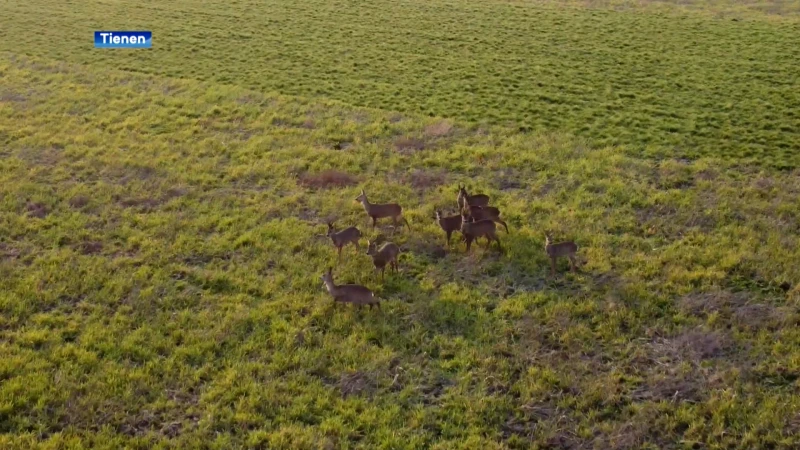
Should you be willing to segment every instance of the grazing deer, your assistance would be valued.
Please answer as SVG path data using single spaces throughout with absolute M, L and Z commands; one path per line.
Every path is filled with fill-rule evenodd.
M 372 257 L 375 268 L 381 272 L 381 280 L 383 280 L 386 266 L 388 264 L 390 265 L 390 269 L 397 273 L 398 267 L 397 261 L 400 250 L 398 246 L 391 242 L 384 243 L 379 249 L 378 246 L 378 241 L 368 241 L 368 245 L 367 254 Z
M 545 244 L 545 250 L 551 261 L 551 275 L 554 276 L 556 268 L 556 258 L 565 256 L 569 259 L 571 266 L 571 271 L 576 272 L 576 266 L 575 257 L 578 247 L 573 241 L 568 241 L 557 243 L 552 243 L 552 236 L 549 232 L 545 232 L 546 241 Z
M 460 231 L 462 219 L 460 215 L 446 216 L 448 217 L 442 216 L 440 210 L 435 210 L 436 220 L 438 224 L 446 234 L 447 247 L 450 248 L 450 242 L 453 231 Z
M 396 203 L 384 204 L 371 204 L 368 200 L 364 190 L 362 188 L 360 195 L 355 200 L 360 202 L 366 212 L 372 219 L 372 227 L 375 228 L 376 222 L 377 219 L 391 217 L 393 221 L 394 227 L 396 229 L 400 220 L 403 221 L 410 231 L 410 226 L 407 220 L 402 215 L 402 207 Z
M 504 226 L 507 233 L 509 232 L 507 224 L 500 217 L 500 212 L 498 208 L 490 206 L 482 206 L 468 205 L 463 209 L 472 217 L 477 221 L 484 220 L 491 220 Z
M 369 305 L 371 310 L 374 304 L 380 310 L 380 299 L 374 295 L 372 291 L 365 286 L 353 284 L 337 285 L 333 282 L 332 268 L 329 268 L 327 272 L 322 275 L 321 278 L 327 290 L 334 299 L 334 302 L 348 303 L 352 303 L 356 305 Z
M 498 245 L 498 249 L 502 252 L 502 247 L 499 239 L 496 234 L 496 226 L 494 222 L 490 220 L 486 220 L 474 221 L 474 218 L 470 218 L 466 213 L 462 213 L 461 232 L 464 236 L 466 243 L 466 249 L 469 253 L 472 241 L 477 239 L 483 236 L 487 238 L 487 250 L 489 247 L 492 240 L 496 241 Z
M 327 222 L 328 229 L 327 236 L 330 238 L 334 245 L 338 250 L 338 256 L 340 260 L 342 247 L 351 242 L 354 246 L 357 253 L 359 248 L 358 242 L 362 234 L 356 227 L 350 227 L 336 233 L 332 222 Z
M 488 206 L 490 197 L 484 194 L 480 194 L 470 195 L 466 190 L 466 186 L 459 185 L 459 189 L 457 199 L 457 203 L 460 210 L 464 209 L 465 205 L 484 206 Z

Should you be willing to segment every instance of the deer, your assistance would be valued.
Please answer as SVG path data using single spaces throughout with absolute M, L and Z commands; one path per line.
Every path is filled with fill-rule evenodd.
M 336 232 L 332 221 L 327 223 L 328 228 L 327 235 L 338 250 L 338 256 L 341 260 L 341 252 L 343 247 L 351 242 L 354 246 L 357 254 L 359 247 L 358 242 L 362 234 L 358 228 L 354 227 L 350 227 L 340 231 Z
M 507 234 L 509 232 L 507 224 L 500 217 L 500 211 L 498 208 L 490 206 L 485 206 L 467 205 L 464 209 L 470 216 L 475 218 L 476 221 L 483 220 L 491 220 L 504 226 Z
M 450 248 L 450 244 L 452 233 L 455 231 L 461 231 L 461 224 L 462 220 L 461 215 L 443 216 L 439 210 L 435 211 L 436 222 L 442 229 L 446 234 L 446 238 L 447 248 Z
M 576 259 L 575 257 L 578 247 L 573 241 L 566 241 L 558 243 L 553 243 L 552 235 L 548 232 L 545 232 L 545 250 L 551 261 L 551 276 L 555 276 L 557 258 L 566 256 L 569 260 L 571 265 L 571 271 L 576 272 Z
M 459 185 L 459 187 L 457 199 L 457 203 L 460 210 L 466 206 L 464 205 L 484 206 L 488 206 L 490 197 L 484 194 L 480 194 L 470 195 L 466 190 L 466 185 Z
M 393 221 L 394 229 L 396 229 L 400 220 L 402 220 L 408 228 L 409 231 L 411 231 L 409 223 L 402 215 L 402 207 L 398 204 L 394 203 L 384 204 L 374 204 L 370 203 L 364 190 L 362 188 L 360 195 L 355 200 L 361 203 L 365 211 L 372 219 L 372 227 L 374 231 L 377 219 L 391 217 Z
M 366 287 L 361 285 L 353 284 L 335 285 L 332 274 L 332 268 L 329 268 L 321 277 L 322 280 L 327 290 L 334 300 L 334 302 L 349 303 L 357 305 L 367 305 L 372 309 L 373 305 L 380 309 L 380 299 L 374 295 L 372 291 Z
M 397 261 L 400 250 L 396 244 L 391 242 L 386 242 L 378 248 L 379 240 L 373 241 L 368 241 L 368 248 L 366 253 L 371 256 L 376 270 L 381 272 L 381 280 L 383 280 L 387 263 L 392 271 L 397 272 L 398 268 L 398 263 Z
M 496 226 L 494 221 L 490 220 L 482 220 L 476 221 L 467 214 L 463 212 L 461 216 L 462 219 L 460 231 L 464 236 L 466 243 L 466 251 L 469 252 L 473 240 L 476 240 L 482 236 L 487 238 L 487 250 L 489 247 L 492 240 L 496 241 L 498 245 L 498 249 L 502 252 L 502 247 L 499 239 L 496 234 Z

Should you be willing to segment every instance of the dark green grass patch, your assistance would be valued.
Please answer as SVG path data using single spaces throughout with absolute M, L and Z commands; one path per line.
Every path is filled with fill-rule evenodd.
M 586 138 L 592 146 L 626 145 L 633 155 L 733 158 L 780 168 L 796 168 L 800 162 L 800 100 L 797 75 L 800 71 L 800 28 L 795 20 L 723 20 L 707 15 L 569 8 L 535 2 L 421 1 L 278 1 L 197 2 L 192 0 L 59 3 L 45 0 L 7 4 L 0 22 L 0 50 L 90 64 L 101 77 L 104 70 L 118 69 L 236 85 L 261 91 L 336 99 L 354 105 L 504 125 L 534 132 L 560 131 Z M 101 29 L 145 29 L 154 31 L 153 50 L 131 51 L 93 49 L 92 32 Z M 306 117 L 291 123 L 291 115 L 272 119 L 285 126 L 311 126 Z M 24 98 L 25 92 L 0 92 L 8 98 Z

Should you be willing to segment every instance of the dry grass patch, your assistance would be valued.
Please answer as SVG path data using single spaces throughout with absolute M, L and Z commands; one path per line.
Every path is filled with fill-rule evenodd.
M 358 180 L 356 177 L 345 172 L 333 169 L 329 169 L 315 174 L 305 173 L 299 176 L 299 183 L 306 188 L 321 189 L 338 188 L 350 186 L 357 184 Z
M 89 201 L 90 201 L 88 197 L 82 195 L 78 195 L 71 198 L 68 203 L 69 203 L 70 207 L 77 209 L 80 209 L 88 205 Z
M 419 151 L 425 150 L 427 147 L 426 142 L 422 139 L 417 137 L 409 136 L 402 136 L 395 139 L 394 143 L 394 147 L 398 152 L 406 154 L 413 153 Z
M 75 246 L 77 251 L 84 255 L 93 255 L 101 253 L 103 249 L 103 245 L 102 242 L 96 241 L 85 241 L 80 243 Z
M 18 93 L 9 90 L 5 90 L 0 93 L 0 102 L 14 102 L 14 103 L 26 101 L 26 97 Z
M 143 211 L 150 211 L 158 207 L 160 203 L 158 199 L 143 197 L 135 197 L 133 198 L 128 198 L 122 199 L 118 201 L 119 205 L 125 208 L 137 208 Z
M 408 173 L 404 173 L 399 178 L 402 184 L 410 185 L 414 189 L 424 191 L 436 187 L 450 183 L 450 177 L 448 173 L 442 170 L 435 170 L 415 169 Z
M 26 211 L 29 216 L 37 218 L 42 218 L 46 217 L 49 213 L 49 208 L 45 205 L 41 203 L 31 202 L 26 203 Z
M 714 331 L 707 331 L 700 329 L 695 329 L 680 334 L 672 338 L 662 339 L 652 344 L 655 355 L 674 361 L 687 360 L 698 362 L 705 359 L 711 359 L 721 357 L 727 354 L 733 347 L 733 342 L 729 336 L 720 332 Z
M 373 379 L 365 373 L 360 371 L 357 371 L 352 373 L 343 374 L 337 384 L 342 396 L 346 398 L 350 396 L 367 395 L 372 395 L 375 391 L 377 387 Z
M 425 128 L 424 132 L 425 136 L 435 138 L 443 137 L 447 136 L 451 134 L 454 128 L 452 123 L 446 120 L 442 120 L 434 124 L 429 125 Z

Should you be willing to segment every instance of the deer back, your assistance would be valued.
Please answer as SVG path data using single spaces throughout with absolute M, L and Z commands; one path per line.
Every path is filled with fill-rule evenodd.
M 466 204 L 470 206 L 488 206 L 490 198 L 488 195 L 482 194 L 477 194 L 475 195 L 471 195 L 466 197 Z
M 396 260 L 400 252 L 399 248 L 396 244 L 391 242 L 388 242 L 382 245 L 378 251 L 378 255 L 387 261 Z
M 469 211 L 470 215 L 474 217 L 476 221 L 488 219 L 488 220 L 495 219 L 499 218 L 500 212 L 498 208 L 489 206 L 483 206 L 469 205 Z
M 545 249 L 548 255 L 552 257 L 557 257 L 561 256 L 574 255 L 577 251 L 578 247 L 574 242 L 570 241 L 567 241 L 558 243 L 546 245 Z
M 444 231 L 452 231 L 459 230 L 461 226 L 461 222 L 462 220 L 460 215 L 453 215 L 455 216 L 441 217 L 437 222 Z
M 373 217 L 380 218 L 391 217 L 395 217 L 401 215 L 402 209 L 400 205 L 395 203 L 389 203 L 387 204 L 373 204 L 365 205 L 365 209 L 368 214 Z
M 346 284 L 344 285 L 340 285 L 335 287 L 334 297 L 336 301 L 347 303 L 364 304 L 377 303 L 378 299 L 374 295 L 371 290 L 364 286 L 353 284 Z
M 337 245 L 343 245 L 348 243 L 357 241 L 361 236 L 361 232 L 355 227 L 350 227 L 343 230 L 332 234 L 331 237 L 332 241 Z
M 480 236 L 494 233 L 496 230 L 496 226 L 494 222 L 490 220 L 477 220 L 473 222 L 462 222 L 461 229 L 462 233 L 467 234 L 473 236 Z

